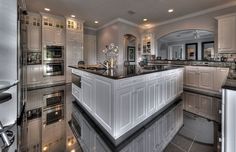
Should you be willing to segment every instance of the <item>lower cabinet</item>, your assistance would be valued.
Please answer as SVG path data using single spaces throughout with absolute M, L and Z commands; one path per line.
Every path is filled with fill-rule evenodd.
M 185 69 L 185 80 L 184 85 L 190 87 L 202 89 L 211 91 L 220 92 L 221 92 L 221 87 L 224 82 L 228 76 L 229 68 L 210 67 L 192 66 L 186 66 Z
M 196 94 L 195 93 L 187 92 L 185 90 L 184 95 L 184 110 L 185 110 L 192 113 L 202 116 L 209 119 L 217 121 L 217 122 L 221 120 L 218 119 L 220 118 L 219 113 L 221 101 L 220 99 L 208 96 Z
M 94 102 L 93 95 L 94 92 L 92 91 L 94 90 L 93 81 L 91 78 L 82 78 L 82 88 L 83 92 L 82 90 L 83 94 L 82 92 L 83 98 L 82 102 L 86 107 L 87 109 L 91 111 L 94 110 L 94 105 L 93 100 Z
M 144 120 L 146 116 L 146 85 L 145 83 L 141 83 L 136 85 L 135 85 L 133 90 L 135 91 L 131 93 L 135 94 L 134 95 L 133 100 L 133 106 L 131 107 L 135 108 L 132 110 L 134 111 L 133 116 L 133 120 L 134 124 L 137 124 Z
M 166 101 L 169 102 L 171 101 L 176 97 L 177 93 L 177 83 L 178 79 L 175 74 L 169 74 L 171 75 L 167 75 L 165 78 L 166 84 Z

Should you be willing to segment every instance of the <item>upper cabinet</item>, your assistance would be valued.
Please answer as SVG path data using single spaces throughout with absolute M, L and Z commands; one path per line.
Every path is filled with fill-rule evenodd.
M 236 13 L 232 14 L 226 15 L 225 16 L 221 16 L 216 18 L 218 21 L 218 53 L 236 53 Z
M 65 19 L 62 17 L 54 16 L 52 15 L 42 14 L 42 40 L 43 44 L 63 45 L 65 44 Z
M 155 54 L 154 49 L 154 37 L 152 33 L 147 33 L 149 34 L 144 34 L 142 37 L 142 54 L 145 55 L 153 55 Z
M 29 11 L 28 15 L 22 16 L 21 21 L 23 28 L 22 26 L 23 35 L 24 35 L 22 39 L 23 39 L 22 42 L 24 46 L 24 49 L 29 51 L 32 52 L 32 51 L 35 52 L 41 51 L 41 17 L 40 15 L 35 13 L 30 13 Z

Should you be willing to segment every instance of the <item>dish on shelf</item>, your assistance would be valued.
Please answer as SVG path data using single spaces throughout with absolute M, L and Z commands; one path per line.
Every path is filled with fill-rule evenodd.
M 12 87 L 13 86 L 14 86 L 20 81 L 17 80 L 15 81 L 0 81 L 0 93 L 5 91 Z

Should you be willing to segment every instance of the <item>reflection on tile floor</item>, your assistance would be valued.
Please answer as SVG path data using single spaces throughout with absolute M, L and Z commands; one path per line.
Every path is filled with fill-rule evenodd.
M 187 112 L 184 112 L 184 125 L 183 127 L 169 144 L 164 151 L 165 152 L 220 152 L 219 142 L 217 141 L 219 125 L 218 123 L 211 121 L 208 120 L 201 117 L 196 116 Z
M 38 152 L 42 151 L 47 152 L 81 152 L 81 149 L 75 138 L 73 133 L 69 125 L 68 126 L 68 121 L 71 120 L 72 106 L 71 100 L 72 102 L 74 100 L 71 94 L 71 85 L 61 86 L 30 91 L 28 93 L 28 100 L 26 107 L 26 113 L 24 117 L 24 122 L 21 127 L 21 131 L 20 133 L 21 137 L 20 144 L 20 151 L 25 152 Z M 219 143 L 217 142 L 219 126 L 216 122 L 211 121 L 184 111 L 184 125 L 180 131 L 176 135 L 165 149 L 164 152 L 220 152 L 218 147 Z M 45 104 L 45 100 L 44 97 L 47 97 L 49 92 L 53 95 L 59 95 L 54 92 L 64 91 L 65 97 L 64 95 L 60 99 L 65 99 L 55 105 L 62 108 L 61 112 L 57 110 L 56 112 L 54 109 L 56 115 L 51 115 L 54 105 L 48 108 Z M 58 114 L 62 116 L 57 118 L 59 119 L 54 119 Z M 51 119 L 50 123 L 44 123 L 50 120 L 47 118 Z M 50 98 L 53 99 L 59 99 L 59 98 Z M 56 97 L 54 96 L 49 96 L 50 97 Z

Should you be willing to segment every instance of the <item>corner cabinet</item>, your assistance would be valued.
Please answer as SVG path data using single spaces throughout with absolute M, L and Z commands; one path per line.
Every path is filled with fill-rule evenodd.
M 218 21 L 218 53 L 236 53 L 236 13 L 233 14 L 232 14 L 221 16 L 216 18 Z
M 77 69 L 72 69 L 72 73 L 81 76 L 82 87 L 78 90 L 75 85 L 72 84 L 72 93 L 80 104 L 99 122 L 108 133 L 115 138 L 118 138 L 142 122 L 153 114 L 157 112 L 166 106 L 183 92 L 183 68 L 179 68 L 170 70 L 131 77 L 127 78 L 119 79 L 114 79 L 108 78 L 98 75 L 81 70 Z
M 155 54 L 154 49 L 154 35 L 151 33 L 147 33 L 149 34 L 144 34 L 142 37 L 142 55 L 153 55 Z

